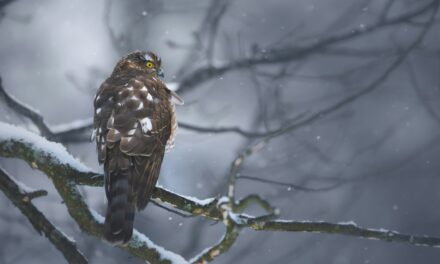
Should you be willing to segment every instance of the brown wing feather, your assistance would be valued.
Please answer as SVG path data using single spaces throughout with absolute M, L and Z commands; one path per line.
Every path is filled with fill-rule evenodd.
M 173 109 L 169 99 L 171 94 L 160 80 L 139 72 L 127 73 L 108 78 L 100 88 L 95 99 L 95 116 L 94 120 L 99 161 L 104 164 L 106 180 L 105 188 L 109 204 L 106 217 L 106 236 L 109 241 L 118 242 L 118 241 L 127 242 L 131 235 L 134 216 L 134 205 L 140 210 L 144 208 L 148 202 L 159 175 L 166 144 L 171 134 Z

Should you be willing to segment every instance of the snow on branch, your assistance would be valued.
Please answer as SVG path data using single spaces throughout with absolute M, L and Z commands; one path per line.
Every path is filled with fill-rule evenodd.
M 156 187 L 152 198 L 167 205 L 190 214 L 203 216 L 215 220 L 220 220 L 227 226 L 227 232 L 222 240 L 216 245 L 206 250 L 193 259 L 191 263 L 201 263 L 212 260 L 216 256 L 228 250 L 233 244 L 242 228 L 249 228 L 259 231 L 309 232 L 348 235 L 364 238 L 377 239 L 392 242 L 400 242 L 418 246 L 440 247 L 440 238 L 435 237 L 407 235 L 398 232 L 381 229 L 368 229 L 359 227 L 352 223 L 339 223 L 275 220 L 270 220 L 277 216 L 276 209 L 263 199 L 254 195 L 235 202 L 234 196 L 200 200 L 196 198 L 178 194 L 161 187 Z M 6 124 L 0 124 L 0 156 L 21 159 L 25 161 L 34 168 L 42 171 L 52 180 L 55 187 L 64 201 L 71 216 L 86 233 L 102 238 L 103 217 L 88 207 L 78 189 L 77 185 L 101 186 L 103 182 L 103 176 L 88 169 L 72 156 L 59 144 L 48 141 L 21 128 Z M 156 245 L 143 235 L 136 231 L 130 243 L 121 248 L 142 259 L 157 263 L 187 263 L 178 255 L 168 251 Z M 260 217 L 250 216 L 242 213 L 250 203 L 256 203 L 269 213 Z M 233 207 L 229 206 L 232 197 Z
M 36 198 L 35 194 L 39 191 L 33 191 L 29 192 L 29 188 L 14 179 L 1 168 L 0 169 L 0 189 L 28 219 L 36 231 L 41 235 L 45 235 L 49 240 L 64 256 L 66 260 L 70 263 L 80 264 L 87 263 L 87 259 L 83 255 L 77 248 L 74 241 L 68 237 L 56 227 L 32 204 L 31 199 Z M 45 191 L 40 191 L 40 196 L 48 193 Z
M 93 186 L 102 184 L 102 175 L 98 176 L 70 155 L 61 144 L 50 142 L 41 137 L 16 126 L 0 123 L 0 156 L 18 158 L 27 162 L 32 168 L 37 169 L 45 173 L 52 181 L 60 196 L 62 197 L 70 215 L 76 222 L 82 230 L 91 235 L 101 238 L 103 237 L 103 228 L 102 217 L 99 217 L 97 213 L 92 211 L 85 202 L 77 186 L 77 181 L 82 182 L 87 181 Z M 134 232 L 132 240 L 128 245 L 119 247 L 142 259 L 155 263 L 188 263 L 183 258 L 173 253 L 167 251 L 148 240 L 138 232 Z
M 28 144 L 30 148 L 36 151 L 41 151 L 46 152 L 48 157 L 53 157 L 53 160 L 61 164 L 66 164 L 73 169 L 80 172 L 90 172 L 92 171 L 80 162 L 80 161 L 69 154 L 63 145 L 53 142 L 49 141 L 44 138 L 37 135 L 31 132 L 25 130 L 19 127 L 5 123 L 0 123 L 0 141 L 8 141 L 21 142 L 24 144 Z

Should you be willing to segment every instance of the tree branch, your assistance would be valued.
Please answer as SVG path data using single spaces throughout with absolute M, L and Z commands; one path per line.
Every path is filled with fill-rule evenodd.
M 291 126 L 286 127 L 277 133 L 266 138 L 244 149 L 236 158 L 232 163 L 228 178 L 228 196 L 226 205 L 222 206 L 223 210 L 223 221 L 228 228 L 232 228 L 239 233 L 239 227 L 250 227 L 256 230 L 266 230 L 294 231 L 328 233 L 335 233 L 388 241 L 409 243 L 414 245 L 423 246 L 439 246 L 440 238 L 431 238 L 401 234 L 394 231 L 367 229 L 361 228 L 352 223 L 347 223 L 337 224 L 322 222 L 318 222 L 276 221 L 267 221 L 274 215 L 270 214 L 254 218 L 250 218 L 245 215 L 236 215 L 235 188 L 239 173 L 246 159 L 266 146 L 271 139 L 294 129 L 300 126 L 311 123 L 318 119 L 323 115 L 333 112 L 348 104 L 353 102 L 362 96 L 375 90 L 404 60 L 413 48 L 414 48 L 421 42 L 431 26 L 438 7 L 438 2 L 435 2 L 430 18 L 414 42 L 404 49 L 400 56 L 374 81 L 368 86 L 349 96 L 337 103 Z M 221 249 L 224 242 L 227 249 L 230 241 L 234 241 L 238 234 L 232 239 L 222 239 L 218 244 L 201 255 L 207 260 L 211 260 L 213 254 L 217 255 L 223 252 Z M 229 229 L 226 230 L 225 238 L 229 235 Z
M 0 136 L 0 156 L 19 158 L 27 162 L 32 168 L 37 169 L 45 173 L 52 181 L 59 194 L 62 198 L 67 208 L 70 215 L 84 232 L 97 237 L 103 239 L 103 217 L 88 207 L 79 191 L 76 181 L 87 181 L 93 186 L 102 185 L 102 175 L 98 176 L 71 156 L 67 152 L 62 146 L 56 143 L 50 142 L 36 135 L 22 129 L 9 125 L 0 123 L 0 130 L 2 133 Z M 155 263 L 173 263 L 173 259 L 179 259 L 181 263 L 185 263 L 184 259 L 178 255 L 167 251 L 161 247 L 156 245 L 141 233 L 135 231 L 131 241 L 126 245 L 120 245 L 119 247 L 142 259 Z
M 248 227 L 256 230 L 327 233 L 349 235 L 366 238 L 373 238 L 386 241 L 407 243 L 418 246 L 440 246 L 440 238 L 435 237 L 406 235 L 393 231 L 360 228 L 352 224 L 338 223 L 289 221 L 277 220 L 268 220 L 276 215 L 276 209 L 259 197 L 247 197 L 230 207 L 228 198 L 210 198 L 203 200 L 174 193 L 162 187 L 156 187 L 153 195 L 153 199 L 167 204 L 182 211 L 195 215 L 200 215 L 215 220 L 222 220 L 227 228 L 227 233 L 220 243 L 199 255 L 191 262 L 195 263 L 199 260 L 208 260 L 226 251 L 232 245 L 242 227 Z M 93 172 L 80 163 L 69 154 L 59 144 L 47 141 L 39 136 L 14 126 L 0 123 L 0 156 L 21 159 L 27 162 L 30 166 L 43 172 L 51 179 L 55 187 L 63 199 L 71 216 L 86 233 L 102 238 L 103 218 L 86 205 L 76 185 L 82 185 L 99 186 L 103 184 L 103 176 Z M 173 253 L 168 252 L 156 245 L 143 235 L 135 231 L 132 240 L 125 246 L 119 247 L 142 259 L 157 263 L 172 263 L 172 259 L 177 258 L 185 263 L 181 257 Z M 249 216 L 242 213 L 247 205 L 254 202 L 260 204 L 269 214 L 258 217 Z
M 242 58 L 222 66 L 215 66 L 209 65 L 199 68 L 183 77 L 179 86 L 179 92 L 182 94 L 194 89 L 199 85 L 215 77 L 229 72 L 235 70 L 246 68 L 253 66 L 273 64 L 285 62 L 290 62 L 304 58 L 313 54 L 319 51 L 321 52 L 334 45 L 372 33 L 378 30 L 398 24 L 405 23 L 435 8 L 439 0 L 433 0 L 428 4 L 409 12 L 390 18 L 385 17 L 372 24 L 364 26 L 363 28 L 357 28 L 341 33 L 328 36 L 305 46 L 293 46 L 284 48 L 270 49 L 263 54 L 249 58 Z
M 204 264 L 211 261 L 216 257 L 223 253 L 227 252 L 233 244 L 234 244 L 240 233 L 240 228 L 235 225 L 229 224 L 224 235 L 219 242 L 215 245 L 204 250 L 199 254 L 191 259 L 189 263 L 200 264 Z
M 372 239 L 390 242 L 394 242 L 405 243 L 418 246 L 436 247 L 440 247 L 440 238 L 425 236 L 417 236 L 399 233 L 399 232 L 383 229 L 371 229 L 359 227 L 355 223 L 351 222 L 334 224 L 335 223 L 321 222 L 293 221 L 285 220 L 265 221 L 249 219 L 246 222 L 246 226 L 258 231 L 278 231 L 301 232 L 323 233 L 332 234 L 339 234 L 359 237 L 360 238 Z
M 323 192 L 333 190 L 343 184 L 342 182 L 339 182 L 326 187 L 316 188 L 312 188 L 303 186 L 296 184 L 278 181 L 263 178 L 259 177 L 246 175 L 240 175 L 242 174 L 238 175 L 237 174 L 237 179 L 240 179 L 253 181 L 265 183 L 274 185 L 287 187 L 289 190 L 292 189 L 299 191 L 310 192 Z
M 8 106 L 19 114 L 29 119 L 37 128 L 44 137 L 52 141 L 67 143 L 87 142 L 90 141 L 90 136 L 93 125 L 93 120 L 91 119 L 79 120 L 66 124 L 59 125 L 51 128 L 46 124 L 42 116 L 35 110 L 21 102 L 8 93 L 2 85 L 2 81 L 0 76 L 0 97 L 3 97 Z M 305 115 L 301 114 L 289 120 L 284 126 L 274 130 L 265 132 L 259 132 L 247 131 L 237 127 L 206 127 L 189 124 L 185 122 L 179 122 L 179 127 L 199 133 L 211 133 L 215 134 L 224 133 L 235 133 L 242 136 L 250 138 L 257 138 L 266 137 L 277 133 L 301 118 Z
M 68 237 L 56 227 L 32 204 L 31 200 L 42 195 L 46 195 L 48 193 L 42 190 L 29 192 L 28 190 L 23 188 L 23 184 L 18 182 L 10 176 L 0 167 L 0 188 L 2 191 L 13 203 L 28 219 L 34 228 L 40 235 L 44 234 L 55 247 L 63 254 L 65 259 L 70 263 L 78 264 L 87 263 L 89 262 L 77 248 L 74 241 Z

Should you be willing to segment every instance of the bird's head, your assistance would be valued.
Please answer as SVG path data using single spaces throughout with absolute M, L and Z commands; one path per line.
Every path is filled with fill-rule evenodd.
M 136 69 L 141 71 L 146 72 L 154 76 L 164 77 L 163 71 L 161 67 L 161 59 L 153 52 L 136 51 L 129 54 L 123 58 L 119 61 L 115 68 L 115 72 L 117 71 L 129 69 Z

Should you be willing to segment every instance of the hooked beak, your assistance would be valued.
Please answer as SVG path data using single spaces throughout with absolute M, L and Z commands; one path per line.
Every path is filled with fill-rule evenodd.
M 163 68 L 159 68 L 157 72 L 157 76 L 164 78 L 164 73 L 162 69 Z

